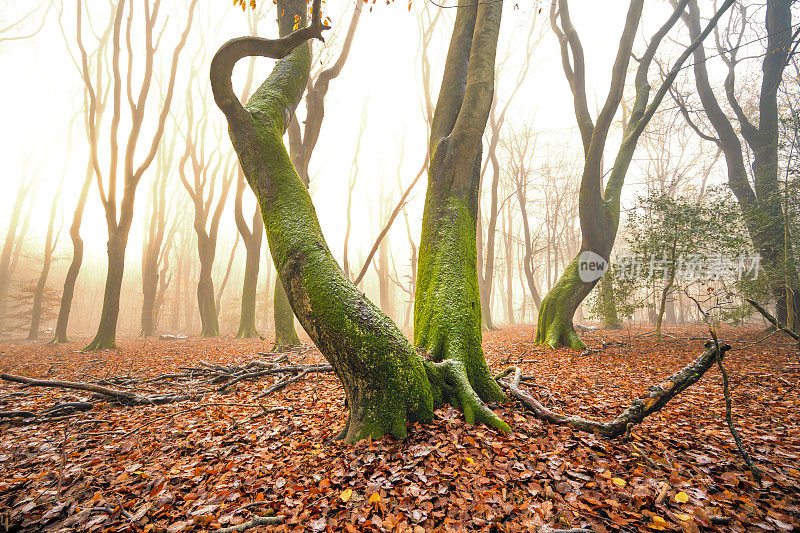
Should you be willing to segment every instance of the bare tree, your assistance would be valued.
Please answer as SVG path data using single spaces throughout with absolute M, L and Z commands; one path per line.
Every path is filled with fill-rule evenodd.
M 30 203 L 27 217 L 19 233 L 17 233 L 20 218 L 27 196 L 32 191 L 33 181 L 22 180 L 18 186 L 9 224 L 0 258 L 0 333 L 5 332 L 8 295 L 11 280 L 15 269 L 14 250 L 22 245 L 17 243 L 22 241 L 26 233 L 30 217 Z
M 181 181 L 192 201 L 194 209 L 194 219 L 193 226 L 197 236 L 197 247 L 200 266 L 200 271 L 197 289 L 197 302 L 201 320 L 201 337 L 219 336 L 219 323 L 212 274 L 216 253 L 217 238 L 219 225 L 228 193 L 232 184 L 235 170 L 229 153 L 226 159 L 220 152 L 219 147 L 220 142 L 215 142 L 216 148 L 209 152 L 206 148 L 207 109 L 204 108 L 202 116 L 195 120 L 194 115 L 194 106 L 190 85 L 187 89 L 186 142 L 186 147 L 178 167 Z M 186 176 L 186 162 L 191 162 L 192 182 Z M 215 189 L 221 176 L 219 195 L 215 195 Z
M 697 92 L 708 120 L 716 133 L 716 138 L 706 133 L 690 118 L 685 106 L 681 108 L 687 121 L 703 139 L 713 142 L 723 151 L 727 168 L 728 184 L 736 197 L 743 214 L 750 238 L 761 257 L 776 300 L 778 320 L 786 324 L 790 309 L 794 309 L 794 330 L 800 325 L 800 281 L 795 263 L 796 252 L 793 248 L 791 238 L 787 238 L 787 226 L 782 206 L 778 166 L 778 92 L 785 68 L 798 46 L 798 30 L 792 27 L 791 0 L 776 0 L 767 2 L 765 11 L 766 47 L 761 64 L 762 75 L 757 107 L 757 117 L 749 117 L 736 94 L 736 67 L 745 60 L 738 57 L 751 16 L 745 3 L 739 3 L 724 32 L 715 31 L 717 54 L 727 67 L 724 90 L 727 103 L 735 116 L 736 128 L 721 107 L 709 80 L 706 51 L 702 46 L 694 48 L 694 61 L 693 68 Z M 700 12 L 696 0 L 690 0 L 688 13 L 682 15 L 694 42 L 700 34 Z M 739 134 L 752 152 L 753 184 L 749 179 L 745 156 Z
M 58 201 L 60 198 L 64 182 L 63 176 L 58 188 L 53 197 L 43 253 L 42 268 L 36 284 L 33 296 L 33 302 L 31 314 L 31 322 L 27 340 L 37 340 L 39 332 L 42 314 L 42 301 L 52 261 L 53 256 L 61 230 L 61 228 L 54 234 L 54 226 L 58 208 Z
M 701 33 L 679 57 L 651 99 L 648 71 L 660 43 L 677 21 L 689 0 L 681 0 L 672 13 L 650 40 L 640 60 L 635 79 L 636 97 L 628 123 L 628 133 L 622 141 L 604 188 L 603 156 L 609 131 L 623 95 L 630 57 L 643 6 L 643 0 L 631 0 L 614 65 L 608 95 L 595 123 L 589 113 L 585 87 L 585 68 L 582 44 L 570 18 L 568 0 L 560 0 L 551 4 L 551 26 L 560 43 L 563 69 L 573 94 L 575 112 L 583 144 L 585 160 L 579 199 L 579 210 L 582 233 L 581 249 L 543 300 L 538 319 L 536 342 L 554 347 L 566 345 L 576 348 L 586 347 L 573 327 L 573 317 L 582 302 L 595 286 L 598 280 L 591 277 L 581 278 L 579 274 L 580 266 L 586 254 L 594 254 L 608 262 L 618 227 L 620 198 L 623 184 L 640 136 L 688 57 L 712 30 L 723 13 L 733 4 L 733 0 L 726 0 Z
M 128 2 L 127 17 L 125 13 L 126 0 L 120 0 L 114 8 L 111 68 L 113 74 L 111 131 L 109 137 L 109 164 L 106 172 L 101 169 L 96 123 L 96 116 L 98 88 L 93 85 L 89 70 L 89 57 L 84 46 L 81 25 L 83 1 L 77 2 L 77 42 L 80 53 L 84 84 L 89 96 L 89 124 L 91 156 L 101 202 L 104 207 L 108 234 L 108 267 L 101 316 L 97 334 L 85 349 L 96 350 L 116 347 L 116 332 L 127 242 L 132 222 L 135 192 L 141 178 L 155 158 L 171 105 L 180 54 L 184 47 L 191 27 L 197 0 L 191 0 L 184 29 L 172 54 L 169 78 L 164 84 L 166 91 L 146 155 L 136 166 L 136 150 L 139 145 L 154 73 L 153 64 L 163 33 L 155 34 L 162 0 L 144 1 L 141 25 L 144 31 L 145 47 L 143 52 L 134 52 L 132 34 L 134 11 L 133 0 Z M 122 162 L 122 195 L 119 205 L 117 199 L 117 181 L 119 170 L 119 145 L 123 84 L 121 69 L 121 40 L 123 19 L 126 19 L 125 34 L 127 56 L 127 70 L 124 83 L 130 114 L 130 122 Z M 144 60 L 139 89 L 134 93 L 133 83 L 135 58 L 142 56 Z
M 525 126 L 519 133 L 512 134 L 509 141 L 510 146 L 509 171 L 520 209 L 524 242 L 524 254 L 521 259 L 525 280 L 537 311 L 541 304 L 541 297 L 534 275 L 534 244 L 527 211 L 527 191 L 532 170 L 530 166 L 531 153 L 535 150 L 535 135 L 529 126 Z

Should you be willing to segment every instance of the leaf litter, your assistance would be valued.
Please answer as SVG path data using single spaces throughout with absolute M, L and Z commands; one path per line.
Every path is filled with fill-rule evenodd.
M 543 531 L 584 527 L 596 532 L 709 531 L 793 531 L 800 527 L 800 416 L 798 412 L 800 365 L 796 346 L 777 336 L 753 345 L 757 330 L 722 328 L 720 336 L 734 347 L 725 360 L 731 378 L 735 422 L 763 477 L 761 487 L 751 477 L 726 426 L 721 373 L 714 367 L 697 383 L 631 431 L 629 438 L 611 440 L 542 422 L 513 403 L 492 406 L 513 428 L 507 435 L 481 425 L 466 425 L 460 412 L 447 406 L 438 410 L 432 424 L 411 426 L 407 440 L 380 439 L 347 446 L 332 440 L 346 417 L 342 390 L 333 374 L 309 374 L 260 400 L 253 400 L 279 379 L 268 375 L 195 397 L 178 381 L 162 392 L 187 393 L 191 399 L 164 405 L 122 406 L 95 399 L 91 409 L 48 419 L 0 419 L 0 524 L 7 531 L 128 531 L 148 533 L 204 531 L 241 526 L 258 517 L 282 517 L 282 524 L 256 526 L 247 531 Z M 671 338 L 657 344 L 647 329 L 587 332 L 585 340 L 598 351 L 546 350 L 532 344 L 533 328 L 520 327 L 485 333 L 484 347 L 490 367 L 497 373 L 512 363 L 536 378 L 521 385 L 551 409 L 606 421 L 643 392 L 695 358 L 705 335 L 700 326 L 670 328 Z M 188 338 L 169 341 L 126 340 L 118 350 L 82 354 L 77 343 L 56 347 L 27 343 L 6 345 L 0 355 L 1 370 L 34 378 L 96 382 L 122 376 L 146 379 L 195 366 L 201 360 L 213 365 L 244 364 L 266 348 L 263 341 Z M 91 401 L 90 392 L 0 383 L 0 410 L 37 413 L 57 403 Z M 293 364 L 325 364 L 320 352 L 311 348 L 289 356 Z

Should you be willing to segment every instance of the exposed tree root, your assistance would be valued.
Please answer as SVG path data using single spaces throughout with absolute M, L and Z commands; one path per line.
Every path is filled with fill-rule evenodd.
M 679 371 L 673 374 L 664 382 L 658 385 L 649 387 L 648 395 L 633 401 L 632 405 L 610 422 L 599 422 L 557 413 L 545 407 L 530 395 L 520 389 L 521 371 L 514 365 L 496 377 L 501 386 L 507 390 L 537 417 L 550 423 L 568 426 L 572 428 L 591 433 L 595 433 L 611 438 L 623 435 L 633 426 L 640 423 L 646 417 L 662 409 L 667 402 L 700 379 L 717 360 L 717 349 L 714 341 L 708 341 L 704 352 L 694 361 Z M 719 345 L 721 356 L 732 347 L 724 343 Z M 510 382 L 499 379 L 513 373 Z
M 451 359 L 447 359 L 437 363 L 430 362 L 425 366 L 430 379 L 433 385 L 439 387 L 442 392 L 444 400 L 454 406 L 461 409 L 464 414 L 467 423 L 473 424 L 477 421 L 506 432 L 510 431 L 510 427 L 486 405 L 475 391 L 469 381 L 465 366 L 463 362 Z

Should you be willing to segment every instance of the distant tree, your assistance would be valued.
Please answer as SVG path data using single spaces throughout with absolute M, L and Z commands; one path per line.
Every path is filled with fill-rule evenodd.
M 608 261 L 616 236 L 620 213 L 620 200 L 623 184 L 639 138 L 688 57 L 712 31 L 722 14 L 733 4 L 733 0 L 726 0 L 704 29 L 678 59 L 651 98 L 651 88 L 648 80 L 649 68 L 661 42 L 680 17 L 689 0 L 681 0 L 666 21 L 650 40 L 640 59 L 635 78 L 636 97 L 628 120 L 627 135 L 623 138 L 604 188 L 603 161 L 609 130 L 622 98 L 632 50 L 643 7 L 643 0 L 631 0 L 612 71 L 610 87 L 605 103 L 594 121 L 589 113 L 585 85 L 585 66 L 583 48 L 578 34 L 571 21 L 567 0 L 559 0 L 551 4 L 551 26 L 560 43 L 563 69 L 574 97 L 574 107 L 584 150 L 584 165 L 579 198 L 579 211 L 582 234 L 581 249 L 543 300 L 538 319 L 536 342 L 553 347 L 565 345 L 578 349 L 586 346 L 573 328 L 573 317 L 581 303 L 596 285 L 597 280 L 583 281 L 578 274 L 579 266 L 583 252 L 591 252 Z
M 627 283 L 629 290 L 636 290 L 639 294 L 637 307 L 645 306 L 651 299 L 655 305 L 656 337 L 661 341 L 661 329 L 668 299 L 672 294 L 685 289 L 693 276 L 705 274 L 696 271 L 696 266 L 707 267 L 714 258 L 736 260 L 748 250 L 748 240 L 741 221 L 741 217 L 728 197 L 721 193 L 713 193 L 701 203 L 693 198 L 672 195 L 667 192 L 654 192 L 646 197 L 639 197 L 627 220 L 625 235 L 626 244 L 625 255 L 637 263 L 636 270 L 641 279 L 623 280 L 621 284 Z M 710 278 L 696 279 L 695 283 L 708 283 Z
M 43 253 L 42 266 L 34 291 L 30 325 L 27 340 L 37 340 L 38 338 L 42 315 L 42 302 L 47 281 L 54 253 L 61 230 L 60 226 L 54 234 L 54 226 L 58 208 L 58 204 L 64 182 L 62 177 L 60 184 L 53 197 L 51 207 Z
M 31 192 L 34 184 L 33 180 L 22 180 L 18 186 L 11 214 L 11 219 L 6 234 L 0 258 L 0 335 L 6 330 L 6 319 L 8 304 L 8 298 L 10 286 L 22 246 L 30 221 L 32 209 L 32 202 L 26 200 Z M 19 223 L 26 204 L 27 206 L 27 213 L 18 232 Z
M 225 203 L 234 178 L 235 167 L 230 156 L 224 157 L 217 141 L 213 150 L 206 150 L 207 109 L 196 121 L 194 115 L 194 103 L 190 86 L 186 95 L 187 112 L 184 124 L 186 131 L 186 147 L 178 166 L 181 181 L 192 201 L 194 209 L 194 219 L 193 226 L 197 236 L 197 247 L 200 266 L 200 272 L 197 287 L 197 301 L 201 322 L 201 337 L 213 337 L 219 335 L 219 322 L 212 273 L 216 254 L 218 230 Z M 187 176 L 186 163 L 190 163 L 191 182 Z M 219 193 L 215 192 L 218 185 Z
M 791 0 L 770 0 L 763 11 L 765 19 L 766 46 L 761 63 L 762 78 L 757 104 L 745 110 L 736 92 L 737 66 L 745 60 L 738 55 L 751 18 L 763 8 L 750 10 L 744 2 L 739 3 L 725 30 L 717 33 L 717 54 L 727 67 L 724 89 L 727 104 L 735 116 L 735 127 L 720 105 L 708 75 L 707 58 L 704 47 L 695 47 L 693 68 L 697 92 L 707 118 L 717 137 L 705 133 L 684 109 L 688 122 L 702 138 L 716 144 L 724 152 L 729 185 L 738 201 L 754 246 L 761 255 L 767 274 L 771 279 L 773 296 L 777 303 L 777 319 L 786 324 L 790 309 L 800 309 L 800 283 L 793 240 L 789 234 L 782 199 L 779 171 L 779 127 L 778 94 L 784 70 L 798 47 L 798 32 L 792 26 Z M 696 0 L 690 0 L 689 11 L 682 16 L 694 41 L 700 32 L 700 11 Z M 793 328 L 800 328 L 800 313 L 794 312 Z M 750 153 L 744 153 L 740 134 L 749 149 Z M 752 184 L 748 176 L 752 169 Z
M 163 294 L 166 272 L 165 268 L 176 227 L 174 222 L 168 230 L 167 219 L 179 217 L 177 213 L 169 213 L 166 191 L 168 177 L 172 168 L 177 131 L 175 130 L 168 140 L 162 140 L 157 157 L 156 166 L 156 174 L 152 184 L 149 207 L 149 222 L 145 230 L 141 260 L 143 301 L 141 315 L 141 336 L 146 337 L 155 335 L 158 322 L 157 302 L 159 294 Z
M 127 17 L 125 16 L 126 0 L 121 0 L 112 8 L 114 19 L 111 43 L 112 56 L 110 63 L 113 75 L 111 128 L 109 138 L 108 167 L 105 173 L 101 168 L 95 111 L 99 92 L 88 72 L 89 58 L 83 43 L 83 35 L 80 27 L 83 8 L 83 0 L 77 2 L 78 31 L 77 42 L 80 52 L 84 84 L 89 96 L 89 124 L 91 156 L 101 202 L 105 212 L 108 236 L 107 250 L 108 264 L 100 322 L 94 339 L 86 346 L 86 350 L 99 350 L 116 347 L 116 332 L 127 243 L 133 219 L 135 193 L 140 180 L 155 158 L 171 106 L 179 59 L 191 28 L 197 0 L 191 0 L 184 29 L 172 53 L 169 78 L 163 84 L 165 92 L 146 154 L 136 167 L 136 150 L 142 140 L 141 136 L 146 116 L 147 102 L 153 83 L 154 71 L 153 62 L 161 42 L 161 34 L 155 35 L 160 5 L 160 0 L 151 5 L 149 0 L 144 2 L 144 19 L 139 26 L 144 30 L 145 46 L 144 52 L 135 52 L 132 45 L 127 46 L 127 83 L 123 84 L 121 53 L 122 20 L 126 18 L 125 37 L 127 43 L 132 43 L 134 11 L 133 0 L 129 0 Z M 121 201 L 117 202 L 117 180 L 119 172 L 119 140 L 123 85 L 127 87 L 126 93 L 130 114 L 121 168 L 123 185 Z M 134 71 L 141 75 L 138 91 L 134 92 L 133 83 Z M 140 71 L 134 68 L 135 59 L 143 58 L 144 64 Z

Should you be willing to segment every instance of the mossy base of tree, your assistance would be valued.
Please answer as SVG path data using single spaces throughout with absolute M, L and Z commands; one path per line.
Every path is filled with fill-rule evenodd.
M 117 348 L 115 340 L 115 335 L 100 331 L 95 337 L 82 351 L 88 352 L 91 351 L 98 351 Z
M 439 196 L 429 190 L 426 200 L 418 268 L 417 291 L 415 299 L 415 345 L 429 354 L 432 360 L 429 370 L 430 378 L 444 394 L 443 400 L 462 410 L 468 422 L 479 421 L 507 431 L 509 426 L 485 406 L 489 402 L 508 401 L 489 370 L 482 349 L 482 319 L 477 277 L 476 256 L 475 212 L 470 207 L 469 199 L 450 194 Z
M 240 326 L 240 329 L 237 331 L 236 338 L 241 339 L 257 338 L 264 339 L 264 336 L 259 333 L 255 327 L 255 326 L 244 328 Z
M 575 349 L 585 349 L 586 345 L 580 338 L 573 325 L 573 318 L 576 310 L 585 297 L 594 285 L 583 282 L 578 275 L 578 258 L 576 257 L 567 267 L 562 275 L 543 300 L 539 310 L 535 343 L 553 348 L 565 346 Z

